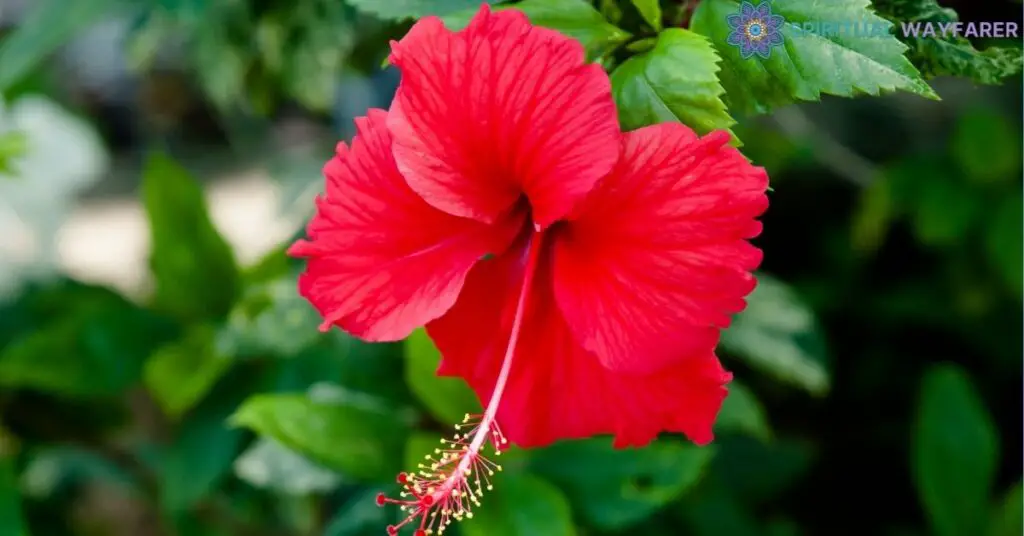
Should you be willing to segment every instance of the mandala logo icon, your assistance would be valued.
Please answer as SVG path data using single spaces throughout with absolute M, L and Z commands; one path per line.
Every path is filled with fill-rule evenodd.
M 727 38 L 727 43 L 739 47 L 741 58 L 748 59 L 756 55 L 764 59 L 769 59 L 773 47 L 783 44 L 784 38 L 781 32 L 785 19 L 780 15 L 773 14 L 769 1 L 763 1 L 756 5 L 749 2 L 743 2 L 738 13 L 729 15 L 725 18 L 731 30 Z

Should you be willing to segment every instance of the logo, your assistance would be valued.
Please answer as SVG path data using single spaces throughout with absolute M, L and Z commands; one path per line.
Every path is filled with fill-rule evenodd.
M 742 59 L 748 59 L 756 55 L 765 59 L 769 58 L 773 47 L 781 45 L 784 40 L 781 30 L 785 21 L 782 16 L 772 14 L 771 7 L 768 1 L 762 1 L 756 5 L 745 1 L 741 4 L 739 13 L 729 15 L 725 18 L 731 30 L 726 42 L 739 48 Z

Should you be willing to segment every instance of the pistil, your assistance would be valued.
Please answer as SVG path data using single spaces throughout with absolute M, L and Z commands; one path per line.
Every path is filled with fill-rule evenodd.
M 387 526 L 387 535 L 394 536 L 405 526 L 418 526 L 412 536 L 442 535 L 450 524 L 473 516 L 472 508 L 479 505 L 484 491 L 492 489 L 492 478 L 502 467 L 484 456 L 485 446 L 490 443 L 496 457 L 508 443 L 497 424 L 496 415 L 510 372 L 543 242 L 542 232 L 535 232 L 530 239 L 523 279 L 518 298 L 511 333 L 492 395 L 482 415 L 466 415 L 462 423 L 456 426 L 456 433 L 452 439 L 441 439 L 441 446 L 428 455 L 415 472 L 399 474 L 397 480 L 403 489 L 398 500 L 379 494 L 376 500 L 379 506 L 390 504 L 398 505 L 407 515 L 400 523 Z

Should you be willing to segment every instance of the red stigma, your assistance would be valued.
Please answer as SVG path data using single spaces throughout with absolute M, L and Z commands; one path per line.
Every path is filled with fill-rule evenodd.
M 399 473 L 397 480 L 404 486 L 398 499 L 391 499 L 379 493 L 376 500 L 378 505 L 397 504 L 407 517 L 396 525 L 387 527 L 389 536 L 396 536 L 399 530 L 408 525 L 416 526 L 413 536 L 442 535 L 451 523 L 473 517 L 472 508 L 479 505 L 484 491 L 492 489 L 491 477 L 502 468 L 481 454 L 485 445 L 490 444 L 497 456 L 507 441 L 493 420 L 484 425 L 484 416 L 467 414 L 462 424 L 456 426 L 457 432 L 453 438 L 441 440 L 441 446 L 425 457 L 425 462 L 418 465 L 418 471 L 413 473 Z M 461 432 L 468 429 L 468 433 Z

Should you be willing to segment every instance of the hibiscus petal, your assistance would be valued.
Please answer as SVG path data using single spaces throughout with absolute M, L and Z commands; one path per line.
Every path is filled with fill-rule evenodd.
M 410 186 L 430 204 L 452 214 L 488 222 L 495 220 L 525 193 L 531 204 L 535 223 L 542 228 L 561 217 L 610 170 L 616 160 L 620 136 L 609 80 L 600 65 L 586 64 L 581 44 L 552 30 L 531 26 L 524 14 L 512 9 L 494 13 L 485 5 L 464 30 L 451 33 L 436 16 L 421 19 L 400 42 L 393 43 L 391 61 L 402 70 L 402 80 L 391 109 L 389 124 L 395 139 L 394 152 L 397 163 Z
M 712 426 L 726 394 L 724 386 L 731 378 L 711 352 L 689 358 L 649 374 L 618 373 L 605 368 L 597 357 L 579 345 L 554 301 L 551 288 L 550 252 L 541 262 L 527 306 L 516 354 L 497 414 L 497 422 L 510 441 L 522 447 L 543 446 L 562 439 L 584 438 L 600 434 L 614 434 L 615 447 L 644 446 L 662 432 L 681 432 L 700 445 L 712 441 Z M 526 257 L 526 249 L 521 245 L 512 247 L 505 255 L 479 263 L 470 273 L 458 302 L 447 314 L 426 326 L 444 358 L 438 374 L 465 378 L 484 404 L 490 399 L 509 337 Z
M 745 297 L 756 285 L 750 272 L 760 264 L 762 254 L 746 240 L 760 233 L 761 225 L 756 219 L 767 207 L 767 176 L 763 169 L 750 165 L 737 150 L 726 145 L 729 135 L 720 131 L 700 139 L 683 124 L 669 123 L 644 128 L 625 134 L 622 160 L 574 212 L 554 243 L 554 291 L 559 305 L 578 340 L 609 368 L 640 373 L 659 369 L 678 359 L 709 353 L 717 343 L 720 328 L 729 325 L 731 315 L 745 308 Z
M 335 324 L 355 335 L 374 342 L 403 339 L 415 328 L 443 314 L 453 305 L 471 267 L 482 255 L 504 251 L 523 226 L 523 214 L 508 215 L 492 226 L 447 214 L 425 203 L 405 182 L 397 170 L 390 149 L 392 141 L 386 127 L 386 111 L 370 110 L 365 118 L 356 119 L 358 131 L 350 149 L 339 143 L 337 154 L 325 167 L 326 195 L 317 199 L 317 213 L 306 229 L 309 239 L 296 242 L 289 250 L 289 255 L 308 258 L 307 270 L 299 279 L 299 291 L 324 315 L 323 331 Z

